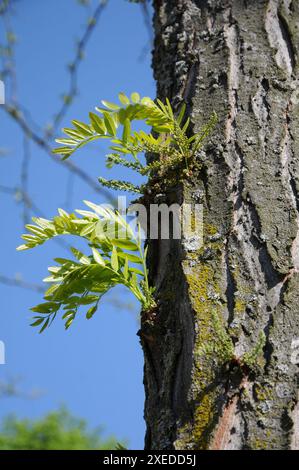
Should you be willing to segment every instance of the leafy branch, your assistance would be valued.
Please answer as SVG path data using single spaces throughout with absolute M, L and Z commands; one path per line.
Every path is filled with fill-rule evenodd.
M 145 310 L 153 308 L 155 304 L 152 295 L 154 290 L 149 287 L 146 265 L 146 250 L 143 251 L 140 227 L 136 235 L 130 226 L 120 214 L 107 207 L 96 205 L 91 202 L 85 201 L 86 206 L 91 210 L 76 210 L 79 217 L 74 214 L 69 214 L 62 209 L 58 210 L 59 215 L 50 220 L 42 218 L 33 218 L 34 224 L 26 225 L 28 233 L 22 236 L 26 243 L 16 248 L 20 251 L 37 247 L 53 237 L 64 235 L 73 235 L 78 236 L 86 240 L 90 249 L 90 254 L 86 255 L 74 247 L 70 248 L 75 259 L 55 258 L 56 265 L 48 268 L 50 275 L 44 281 L 51 284 L 44 296 L 45 302 L 30 309 L 37 314 L 31 326 L 39 326 L 41 332 L 52 323 L 60 309 L 64 311 L 62 318 L 65 322 L 66 330 L 72 324 L 80 306 L 89 306 L 85 316 L 88 320 L 95 314 L 102 296 L 115 286 L 121 284 L 128 288 L 135 296 Z
M 32 308 L 33 312 L 37 313 L 31 326 L 39 326 L 41 332 L 52 323 L 60 309 L 64 310 L 63 317 L 66 329 L 72 324 L 81 306 L 89 306 L 85 317 L 91 318 L 97 310 L 99 302 L 104 294 L 116 285 L 121 284 L 128 288 L 140 302 L 144 311 L 148 312 L 156 308 L 153 291 L 149 285 L 146 263 L 146 251 L 142 247 L 139 225 L 137 236 L 126 221 L 117 211 L 85 201 L 90 210 L 76 210 L 78 216 L 59 209 L 59 215 L 50 220 L 43 218 L 32 218 L 34 224 L 25 225 L 29 233 L 22 236 L 26 243 L 18 247 L 18 250 L 26 250 L 42 244 L 46 241 L 60 235 L 76 235 L 86 240 L 91 250 L 89 255 L 84 254 L 74 247 L 70 247 L 75 259 L 55 258 L 57 265 L 49 268 L 50 276 L 44 280 L 52 284 L 45 293 L 45 302 Z M 78 149 L 98 139 L 109 139 L 111 152 L 106 155 L 106 164 L 110 169 L 115 165 L 121 165 L 149 178 L 164 178 L 169 169 L 175 169 L 183 163 L 186 170 L 216 122 L 217 117 L 214 113 L 208 122 L 197 134 L 189 135 L 190 118 L 185 118 L 186 107 L 184 103 L 176 116 L 167 98 L 165 104 L 158 99 L 156 103 L 148 97 L 141 98 L 135 91 L 129 98 L 123 92 L 118 95 L 120 104 L 102 101 L 103 108 L 95 107 L 98 114 L 90 112 L 88 124 L 77 120 L 72 120 L 73 128 L 63 128 L 66 137 L 55 140 L 62 145 L 54 150 L 54 154 L 62 156 L 62 160 L 66 160 Z M 139 187 L 130 182 L 115 180 L 109 180 L 99 177 L 99 182 L 106 187 L 140 193 L 144 192 L 146 186 Z M 132 130 L 132 123 L 139 119 L 152 128 L 152 133 Z M 150 152 L 160 157 L 148 164 L 143 164 L 139 155 L 146 152 Z
M 162 178 L 169 169 L 177 167 L 181 162 L 185 162 L 185 168 L 188 169 L 189 163 L 195 156 L 217 121 L 217 117 L 214 112 L 208 122 L 199 132 L 189 136 L 190 128 L 190 119 L 185 117 L 186 107 L 184 103 L 176 117 L 168 98 L 165 104 L 159 100 L 155 102 L 147 97 L 141 98 L 139 94 L 134 91 L 129 98 L 123 92 L 118 95 L 120 104 L 102 101 L 103 107 L 96 107 L 97 114 L 92 112 L 88 115 L 91 120 L 87 123 L 75 120 L 71 121 L 74 127 L 62 129 L 67 137 L 57 139 L 56 142 L 62 145 L 54 150 L 55 154 L 61 155 L 64 161 L 80 148 L 98 139 L 109 139 L 112 152 L 106 155 L 106 164 L 109 169 L 116 165 L 122 165 L 150 178 L 158 174 Z M 117 180 L 106 180 L 100 176 L 99 181 L 103 186 L 116 189 L 142 193 L 145 186 L 138 187 L 130 183 Z M 134 132 L 132 125 L 135 120 L 142 121 L 152 128 L 152 132 L 147 133 L 142 130 Z M 143 164 L 139 155 L 147 152 L 160 156 L 155 161 L 149 164 Z

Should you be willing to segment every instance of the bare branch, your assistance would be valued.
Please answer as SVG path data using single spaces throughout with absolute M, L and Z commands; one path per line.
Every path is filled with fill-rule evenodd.
M 113 196 L 112 196 L 111 192 L 102 187 L 87 173 L 70 160 L 61 160 L 61 158 L 55 154 L 52 153 L 52 149 L 48 142 L 31 129 L 29 127 L 22 113 L 18 109 L 11 105 L 5 104 L 2 108 L 15 120 L 25 134 L 49 155 L 52 160 L 66 167 L 70 171 L 71 171 L 80 178 L 95 191 L 104 195 L 112 204 L 115 200 Z
M 45 286 L 28 282 L 21 279 L 15 278 L 10 278 L 1 274 L 0 275 L 0 283 L 7 285 L 7 286 L 18 287 L 35 291 L 35 292 L 44 293 L 46 289 Z
M 100 2 L 91 17 L 89 18 L 87 28 L 86 28 L 82 37 L 77 46 L 76 54 L 74 59 L 69 65 L 70 81 L 68 93 L 65 96 L 64 102 L 61 108 L 56 115 L 53 122 L 52 128 L 47 134 L 48 137 L 52 137 L 56 132 L 58 126 L 63 119 L 69 107 L 77 93 L 78 70 L 81 63 L 83 59 L 86 47 L 102 13 L 106 6 L 108 2 Z
M 70 68 L 70 85 L 68 94 L 68 98 L 56 115 L 52 127 L 45 132 L 40 131 L 40 127 L 34 123 L 28 111 L 21 105 L 17 103 L 16 90 L 16 80 L 13 32 L 10 25 L 9 8 L 12 2 L 5 0 L 5 7 L 0 11 L 6 32 L 7 42 L 6 47 L 9 51 L 7 63 L 4 60 L 3 69 L 1 72 L 2 76 L 8 77 L 12 83 L 12 96 L 9 102 L 1 107 L 13 118 L 25 135 L 46 152 L 52 160 L 64 166 L 68 171 L 72 172 L 96 192 L 105 196 L 111 203 L 115 202 L 114 198 L 108 190 L 102 187 L 86 172 L 71 161 L 63 161 L 56 155 L 52 153 L 52 149 L 49 142 L 53 137 L 59 124 L 65 115 L 71 104 L 76 94 L 77 86 L 78 69 L 82 61 L 87 44 L 104 9 L 108 2 L 100 2 L 95 9 L 82 36 L 77 47 L 77 52 Z

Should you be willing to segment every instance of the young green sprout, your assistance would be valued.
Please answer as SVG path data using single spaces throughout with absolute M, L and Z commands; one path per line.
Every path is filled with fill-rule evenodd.
M 85 201 L 90 210 L 76 210 L 78 216 L 59 209 L 59 215 L 50 220 L 39 218 L 33 218 L 34 224 L 25 226 L 29 233 L 22 236 L 26 243 L 18 247 L 19 251 L 33 248 L 56 236 L 67 235 L 75 235 L 86 241 L 89 247 L 89 252 L 84 254 L 74 247 L 70 248 L 75 259 L 55 258 L 56 265 L 49 268 L 50 275 L 44 281 L 51 284 L 44 296 L 45 302 L 30 309 L 37 314 L 31 326 L 40 327 L 40 332 L 44 331 L 54 320 L 60 309 L 64 312 L 62 316 L 67 329 L 72 324 L 80 306 L 87 306 L 86 318 L 90 318 L 95 314 L 102 296 L 115 286 L 121 284 L 128 288 L 140 302 L 144 312 L 153 310 L 156 306 L 153 294 L 154 290 L 149 284 L 146 263 L 146 248 L 144 251 L 140 230 L 135 234 L 128 223 L 117 211 Z M 183 162 L 186 169 L 217 121 L 214 113 L 208 123 L 197 133 L 190 136 L 190 120 L 185 118 L 186 107 L 184 103 L 176 117 L 168 99 L 164 105 L 159 99 L 156 103 L 148 97 L 142 98 L 135 91 L 129 99 L 124 93 L 118 93 L 120 104 L 102 101 L 104 108 L 96 108 L 98 114 L 91 112 L 89 123 L 72 120 L 73 127 L 63 129 L 66 138 L 56 139 L 61 146 L 52 151 L 66 159 L 83 146 L 98 139 L 109 139 L 111 152 L 106 157 L 106 164 L 110 169 L 115 165 L 121 165 L 151 179 L 157 172 L 167 172 L 168 168 Z M 145 186 L 139 187 L 130 182 L 115 180 L 107 180 L 100 177 L 99 181 L 102 185 L 115 189 L 142 193 Z M 152 128 L 152 132 L 136 131 L 132 130 L 132 123 L 137 120 L 142 121 Z M 151 164 L 143 164 L 140 157 L 147 151 L 160 157 Z
M 149 287 L 146 263 L 146 250 L 143 250 L 141 232 L 135 233 L 125 219 L 116 212 L 107 207 L 100 206 L 84 201 L 90 210 L 76 210 L 78 215 L 70 214 L 59 208 L 59 215 L 50 220 L 39 218 L 34 218 L 35 225 L 26 225 L 29 234 L 22 236 L 26 243 L 18 247 L 19 251 L 33 248 L 56 236 L 67 235 L 75 235 L 84 239 L 89 247 L 89 253 L 85 254 L 73 247 L 70 247 L 75 259 L 57 258 L 53 260 L 58 264 L 48 268 L 51 275 L 43 280 L 51 284 L 44 296 L 45 302 L 30 309 L 37 314 L 31 326 L 40 326 L 42 331 L 51 324 L 61 308 L 64 312 L 62 317 L 65 321 L 65 327 L 68 328 L 72 323 L 80 306 L 88 306 L 86 316 L 89 320 L 94 314 L 103 295 L 115 286 L 121 284 L 128 288 L 140 302 L 144 310 L 154 307 L 153 290 Z

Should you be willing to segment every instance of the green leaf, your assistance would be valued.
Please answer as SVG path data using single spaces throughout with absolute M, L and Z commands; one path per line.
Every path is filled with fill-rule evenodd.
M 87 305 L 95 302 L 98 301 L 98 296 L 92 295 L 87 295 L 82 297 L 81 297 L 78 302 L 79 305 Z
M 118 105 L 105 100 L 102 100 L 101 103 L 107 108 L 111 110 L 119 110 L 120 108 L 120 106 Z
M 29 241 L 37 241 L 37 237 L 33 235 L 25 234 L 20 237 L 23 239 Z
M 69 218 L 69 214 L 64 210 L 60 208 L 58 208 L 58 212 L 61 217 L 64 217 Z
M 136 104 L 140 102 L 140 97 L 139 93 L 135 92 L 134 91 L 131 95 L 131 98 L 132 102 Z
M 86 318 L 88 319 L 92 318 L 92 316 L 96 313 L 97 309 L 97 306 L 91 306 L 93 307 L 89 308 L 86 314 Z
M 127 280 L 128 278 L 129 273 L 128 258 L 127 259 L 126 257 L 125 262 L 123 273 L 125 279 Z
M 106 187 L 113 189 L 116 189 L 122 191 L 127 191 L 140 194 L 142 192 L 140 188 L 129 182 L 116 180 L 108 180 L 102 177 L 98 178 L 99 183 Z
M 90 260 L 90 259 L 77 249 L 73 247 L 71 247 L 71 250 L 74 255 L 82 264 L 89 265 L 91 261 Z
M 30 249 L 30 246 L 29 246 L 25 244 L 21 244 L 23 245 L 19 245 L 16 249 L 18 251 L 22 251 Z
M 92 131 L 88 125 L 82 122 L 76 120 L 72 120 L 72 123 L 78 130 L 80 132 L 85 136 L 87 136 L 92 135 Z
M 73 149 L 71 149 L 68 147 L 62 147 L 52 150 L 52 153 L 62 155 L 61 161 L 62 159 L 63 161 L 69 158 L 72 154 L 73 153 Z
M 125 259 L 128 258 L 129 260 L 130 261 L 137 264 L 143 264 L 143 261 L 141 257 L 134 255 L 130 253 L 125 253 L 120 251 L 119 253 L 118 251 L 118 257 L 121 258 Z
M 133 271 L 131 278 L 131 283 L 134 285 L 132 286 L 138 287 L 138 281 L 137 274 L 134 272 Z
M 53 284 L 55 285 L 51 285 L 46 291 L 44 295 L 44 297 L 45 299 L 50 298 L 51 298 L 51 297 L 58 288 L 60 286 L 57 284 Z
M 50 313 L 54 310 L 57 310 L 57 304 L 54 302 L 44 302 L 46 303 L 39 304 L 36 306 L 31 308 L 30 310 L 34 312 L 43 313 Z
M 108 212 L 107 213 L 107 208 L 101 205 L 98 205 L 86 200 L 83 200 L 84 204 L 90 208 L 97 214 L 103 217 L 107 218 Z
M 49 283 L 53 282 L 57 282 L 59 280 L 55 277 L 53 276 L 49 276 L 45 278 L 44 277 L 43 282 Z
M 66 321 L 65 326 L 66 331 L 71 325 L 73 322 L 74 318 L 73 316 L 71 317 Z
M 180 125 L 184 117 L 186 109 L 186 105 L 187 104 L 183 103 L 180 109 L 179 115 L 178 115 L 177 119 L 177 123 Z
M 106 134 L 106 127 L 102 118 L 101 118 L 94 113 L 90 112 L 89 115 L 91 123 L 93 127 L 96 132 L 102 135 Z
M 94 222 L 92 223 L 86 224 L 84 228 L 80 231 L 80 236 L 84 237 L 89 234 L 93 231 L 95 227 L 95 223 Z
M 157 125 L 153 125 L 154 132 L 155 131 L 159 133 L 166 133 L 170 132 L 170 127 L 168 126 Z
M 131 132 L 131 126 L 130 121 L 127 117 L 124 122 L 124 126 L 123 130 L 122 139 L 125 144 L 128 142 Z
M 112 268 L 114 271 L 118 271 L 119 266 L 118 259 L 118 254 L 116 249 L 115 246 L 113 246 L 111 258 L 111 264 Z
M 144 97 L 141 99 L 141 103 L 146 106 L 154 106 L 154 104 L 153 100 L 149 97 Z
M 182 129 L 182 132 L 185 133 L 186 133 L 187 130 L 189 126 L 190 122 L 190 118 L 187 118 L 187 119 Z
M 105 125 L 109 134 L 115 137 L 116 135 L 116 128 L 115 123 L 112 117 L 107 112 L 103 112 L 104 120 Z
M 71 310 L 68 310 L 63 314 L 62 319 L 72 318 L 71 317 L 73 318 L 75 314 L 75 311 Z
M 78 141 L 76 140 L 64 138 L 60 138 L 62 139 L 55 139 L 56 142 L 60 144 L 62 144 L 68 146 L 76 146 L 78 145 Z
M 31 326 L 39 326 L 42 322 L 43 324 L 44 318 L 42 317 L 35 317 L 33 318 L 37 318 L 34 322 L 29 325 Z
M 135 273 L 139 275 L 144 276 L 144 272 L 136 268 L 132 267 L 129 268 L 130 272 L 131 272 Z
M 174 120 L 174 116 L 170 102 L 168 98 L 166 98 L 166 101 L 168 114 L 171 120 Z
M 110 146 L 110 148 L 111 150 L 125 154 L 129 154 L 131 152 L 126 149 L 126 148 L 118 146 Z
M 112 239 L 110 240 L 112 244 L 122 249 L 126 249 L 132 251 L 137 251 L 138 249 L 138 247 L 136 243 L 129 240 L 123 239 Z
M 50 317 L 48 317 L 39 331 L 40 335 L 48 326 L 50 321 Z
M 118 95 L 120 102 L 124 105 L 129 105 L 130 103 L 130 101 L 128 97 L 122 92 L 121 91 Z
M 83 140 L 85 135 L 85 134 L 78 130 L 70 128 L 63 128 L 62 131 L 66 134 L 74 138 L 79 141 Z
M 92 246 L 92 251 L 94 259 L 99 265 L 104 266 L 105 266 L 105 262 L 104 260 L 98 251 L 99 250 L 97 250 L 93 247 Z
M 25 225 L 25 228 L 29 231 L 36 235 L 36 234 L 42 236 L 44 236 L 44 230 L 42 228 L 38 227 L 35 225 L 34 225 L 29 224 Z

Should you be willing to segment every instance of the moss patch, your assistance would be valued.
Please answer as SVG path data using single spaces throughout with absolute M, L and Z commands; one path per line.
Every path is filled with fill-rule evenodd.
M 185 260 L 183 264 L 190 297 L 194 313 L 195 341 L 194 350 L 194 359 L 192 385 L 190 400 L 194 403 L 194 412 L 192 428 L 183 426 L 180 432 L 180 437 L 177 448 L 189 448 L 204 449 L 208 447 L 207 435 L 206 431 L 214 419 L 216 394 L 214 390 L 208 390 L 208 388 L 215 378 L 215 358 L 211 355 L 202 353 L 203 346 L 214 342 L 214 324 L 212 316 L 212 311 L 219 310 L 219 304 L 216 300 L 221 292 L 216 279 L 214 277 L 214 271 L 213 266 L 208 263 L 197 265 L 191 268 L 189 261 Z

